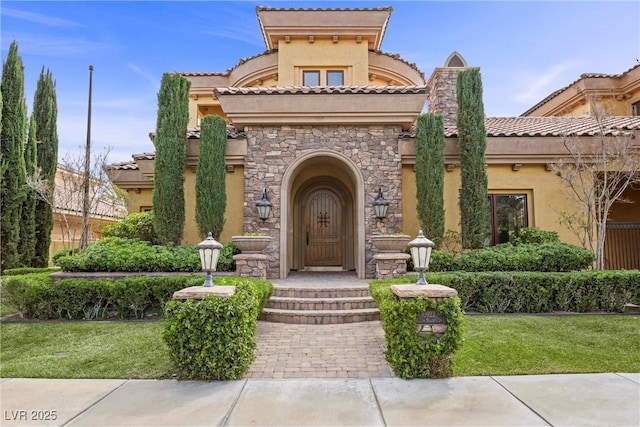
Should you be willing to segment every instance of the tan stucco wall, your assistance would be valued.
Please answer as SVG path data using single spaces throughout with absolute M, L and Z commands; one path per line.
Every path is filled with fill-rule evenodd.
M 235 166 L 233 172 L 227 172 L 225 179 L 226 183 L 227 205 L 225 213 L 225 225 L 219 241 L 223 243 L 231 240 L 231 236 L 243 233 L 244 189 L 243 167 Z M 182 245 L 189 245 L 196 244 L 203 240 L 204 236 L 199 235 L 195 220 L 195 187 L 196 175 L 191 167 L 187 167 L 185 171 L 184 193 L 185 197 L 185 224 Z M 134 190 L 128 190 L 128 211 L 132 213 L 144 210 L 143 208 L 152 206 L 152 189 L 146 187 L 138 193 Z
M 544 230 L 558 232 L 560 239 L 565 242 L 575 244 L 579 243 L 573 234 L 564 226 L 559 223 L 559 213 L 572 211 L 573 200 L 569 192 L 552 172 L 546 170 L 544 165 L 522 165 L 521 170 L 513 171 L 511 165 L 489 165 L 487 169 L 488 179 L 488 190 L 490 194 L 520 193 L 527 194 L 529 226 L 535 226 Z M 403 198 L 404 232 L 412 236 L 418 235 L 419 225 L 416 215 L 416 197 L 415 174 L 413 170 L 413 165 L 403 165 Z M 460 185 L 460 171 L 459 167 L 450 172 L 445 172 L 444 193 L 445 223 L 445 230 L 451 230 L 460 231 L 460 215 L 458 203 L 458 196 Z
M 279 43 L 278 86 L 284 86 L 301 85 L 302 68 L 323 70 L 330 69 L 345 69 L 345 85 L 364 85 L 369 84 L 368 77 L 368 52 L 366 43 L 358 43 L 354 40 L 345 40 L 335 44 L 330 40 L 318 40 L 313 43 L 303 40 L 291 40 L 291 43 Z

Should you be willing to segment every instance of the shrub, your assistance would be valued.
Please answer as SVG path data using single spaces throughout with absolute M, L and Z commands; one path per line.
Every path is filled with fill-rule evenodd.
M 563 243 L 557 242 L 555 243 L 529 244 L 513 245 L 509 243 L 478 250 L 464 252 L 456 257 L 446 253 L 438 251 L 432 253 L 432 262 L 429 267 L 429 271 L 467 271 L 471 272 L 490 271 L 539 271 L 543 272 L 560 271 L 579 271 L 590 267 L 595 259 L 593 253 L 586 249 Z
M 153 226 L 153 214 L 152 210 L 147 212 L 133 213 L 128 215 L 116 224 L 104 226 L 102 232 L 103 237 L 118 237 L 126 239 L 136 239 L 149 242 L 156 244 L 158 243 L 157 235 Z
M 232 256 L 241 252 L 234 246 L 233 242 L 229 241 L 231 242 L 224 243 L 219 256 L 217 267 L 217 271 L 235 271 L 235 262 Z
M 519 230 L 520 231 L 516 234 L 512 231 L 509 232 L 509 240 L 514 244 L 532 244 L 555 243 L 559 243 L 560 241 L 557 232 L 542 230 L 536 227 L 526 227 Z
M 427 282 L 443 285 L 457 289 L 463 309 L 489 313 L 541 313 L 554 311 L 583 313 L 596 311 L 615 312 L 623 312 L 627 303 L 640 303 L 640 271 L 635 270 L 627 271 L 589 271 L 565 273 L 551 272 L 452 272 L 430 273 L 425 274 Z M 387 288 L 392 284 L 415 283 L 417 275 L 408 275 L 401 278 L 375 281 L 371 283 L 372 295 L 380 288 Z
M 161 311 L 167 301 L 171 299 L 174 292 L 183 288 L 202 284 L 203 278 L 199 275 L 176 277 L 133 277 L 114 281 L 105 279 L 65 279 L 58 281 L 53 281 L 48 274 L 31 274 L 19 276 L 8 276 L 3 287 L 3 299 L 27 318 L 48 319 L 78 319 L 93 320 L 119 316 L 121 318 L 142 318 L 149 314 Z
M 63 253 L 56 254 L 53 261 L 66 272 L 197 272 L 201 270 L 201 263 L 197 249 L 193 246 L 169 246 L 152 245 L 148 242 L 135 239 L 128 239 L 116 237 L 109 237 L 101 240 L 91 245 L 83 252 L 70 255 Z M 228 243 L 223 246 L 220 254 L 217 271 L 235 271 L 235 263 L 232 257 L 236 251 L 232 243 Z
M 81 319 L 90 320 L 115 317 L 126 318 L 143 318 L 149 315 L 161 313 L 166 303 L 172 299 L 174 292 L 186 287 L 203 285 L 203 275 L 196 275 L 165 277 L 130 277 L 117 280 L 97 279 L 65 279 L 54 282 L 47 273 L 5 277 L 2 289 L 3 301 L 20 311 L 26 318 L 49 319 Z M 271 293 L 272 285 L 267 280 L 249 279 L 253 285 L 260 310 L 266 305 Z M 233 276 L 214 277 L 215 285 L 235 285 L 238 278 Z
M 438 302 L 434 299 L 421 297 L 415 298 L 396 298 L 387 287 L 372 289 L 372 294 L 379 307 L 387 345 L 385 356 L 395 374 L 399 377 L 404 379 L 417 378 L 439 378 L 451 376 L 453 372 L 454 352 L 461 346 L 464 327 L 464 317 L 458 297 L 445 298 L 442 302 Z M 423 335 L 416 333 L 417 315 L 427 310 L 434 310 L 445 319 L 448 326 L 445 332 L 440 337 L 430 334 Z
M 257 325 L 257 321 L 265 296 L 270 293 L 270 283 L 263 281 L 256 281 L 251 278 L 224 278 L 223 283 L 236 285 L 236 293 L 229 297 L 209 296 L 199 301 L 190 300 L 182 301 L 173 300 L 167 303 L 165 311 L 165 325 L 163 337 L 169 348 L 173 360 L 180 372 L 181 377 L 192 379 L 215 380 L 228 380 L 240 378 L 248 369 L 254 357 L 255 342 L 254 337 Z
M 157 246 L 141 240 L 110 237 L 101 240 L 89 246 L 84 252 L 68 256 L 62 256 L 57 259 L 57 263 L 64 271 L 71 272 L 83 271 L 88 272 L 138 272 L 142 271 L 149 272 L 189 272 L 200 271 L 201 267 L 199 256 L 197 250 L 194 246 Z

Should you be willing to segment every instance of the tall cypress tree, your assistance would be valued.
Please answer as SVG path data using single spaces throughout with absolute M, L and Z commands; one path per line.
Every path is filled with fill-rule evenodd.
M 162 78 L 161 85 L 158 95 L 158 110 L 155 141 L 156 151 L 154 165 L 154 184 L 153 197 L 154 227 L 161 243 L 179 243 L 182 237 L 185 219 L 184 196 L 184 176 L 186 164 L 186 137 L 189 113 L 188 108 L 188 97 L 190 86 L 190 81 L 179 74 L 173 73 L 165 73 Z
M 415 167 L 417 191 L 417 208 L 420 225 L 426 236 L 430 239 L 439 247 L 444 237 L 445 214 L 444 209 L 444 155 L 445 145 L 444 124 L 442 115 L 430 113 L 418 116 L 416 134 L 416 162 Z
M 27 267 L 32 265 L 35 253 L 35 243 L 36 239 L 35 232 L 36 227 L 35 220 L 36 198 L 36 190 L 25 186 L 25 197 L 22 206 L 22 210 L 20 230 L 19 252 L 22 266 Z M 37 155 L 36 124 L 32 113 L 29 123 L 29 130 L 24 152 L 24 157 L 25 171 L 28 176 L 33 176 L 36 169 Z
M 459 199 L 461 218 L 462 244 L 464 248 L 482 248 L 486 237 L 488 224 L 488 180 L 485 167 L 486 133 L 484 122 L 484 109 L 482 97 L 482 83 L 479 69 L 468 69 L 460 72 L 457 77 L 457 97 L 458 111 L 457 115 L 458 143 L 461 167 L 461 187 Z
M 55 184 L 55 178 L 57 166 L 58 146 L 57 119 L 57 103 L 55 85 L 51 72 L 43 67 L 38 80 L 34 97 L 32 118 L 35 117 L 36 127 L 35 132 L 39 142 L 37 146 L 37 165 L 40 170 L 40 178 L 48 184 L 49 190 L 52 194 Z M 34 259 L 33 263 L 34 267 L 47 267 L 49 259 L 49 250 L 51 242 L 51 233 L 53 226 L 53 206 L 38 198 L 36 202 L 36 242 Z
M 24 75 L 22 58 L 18 55 L 18 47 L 15 40 L 10 46 L 6 60 L 3 64 L 2 80 L 0 84 L 0 90 L 3 99 L 2 114 L 2 123 L 0 156 L 2 160 L 2 174 L 0 186 L 0 247 L 1 269 L 17 268 L 20 264 L 18 248 L 20 221 L 24 191 L 25 178 L 23 153 L 26 133 L 26 105 L 24 97 Z
M 225 120 L 218 116 L 205 116 L 201 122 L 199 159 L 196 176 L 196 222 L 201 236 L 206 236 L 209 231 L 217 240 L 223 230 L 226 205 L 226 176 L 225 161 L 227 137 Z

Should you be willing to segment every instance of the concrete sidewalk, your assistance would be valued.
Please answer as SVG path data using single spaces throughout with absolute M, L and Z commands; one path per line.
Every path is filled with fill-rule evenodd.
M 602 374 L 476 377 L 459 377 L 436 380 L 403 380 L 396 378 L 347 379 L 308 379 L 274 380 L 251 379 L 223 382 L 132 380 L 110 380 L 2 379 L 0 384 L 1 422 L 2 426 L 239 426 L 331 426 L 335 425 L 378 426 L 640 426 L 640 374 Z

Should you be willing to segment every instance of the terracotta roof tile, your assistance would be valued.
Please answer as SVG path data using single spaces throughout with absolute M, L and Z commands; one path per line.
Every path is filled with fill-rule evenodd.
M 578 136 L 592 136 L 600 133 L 598 122 L 592 117 L 487 117 L 485 121 L 485 127 L 488 137 L 555 137 L 567 135 Z M 612 135 L 621 131 L 640 130 L 640 117 L 624 116 L 606 117 L 603 122 L 605 134 Z M 457 127 L 446 127 L 445 132 L 445 137 L 458 137 Z M 407 132 L 403 132 L 399 137 L 403 138 L 415 138 L 415 126 Z
M 391 53 L 385 52 L 378 50 L 374 50 L 370 49 L 369 51 L 373 53 L 379 54 L 390 57 L 404 63 L 412 68 L 418 72 L 419 72 L 423 79 L 425 78 L 424 72 L 418 68 L 417 64 L 408 61 L 404 59 L 397 53 Z
M 130 161 L 126 162 L 122 162 L 111 164 L 106 166 L 107 169 L 118 170 L 138 170 L 139 168 L 136 162 L 134 161 Z
M 261 6 L 257 6 L 255 11 L 391 11 L 393 10 L 391 6 L 368 8 L 295 8 L 291 7 L 289 8 L 281 7 L 279 8 L 275 7 Z
M 636 68 L 640 67 L 640 63 L 619 74 L 590 73 L 584 73 L 580 75 L 580 78 L 574 81 L 566 86 L 555 91 L 533 106 L 523 113 L 521 116 L 526 116 L 551 100 L 575 84 L 584 79 L 589 78 L 619 78 L 635 69 Z
M 228 69 L 224 72 L 177 72 L 184 76 L 214 76 L 227 77 L 237 68 L 241 65 L 249 61 L 259 57 L 277 53 L 278 51 L 276 48 L 271 50 L 267 50 L 261 53 L 252 56 L 247 58 L 241 58 L 236 65 Z
M 422 85 L 418 86 L 372 86 L 367 85 L 363 86 L 316 86 L 312 87 L 302 86 L 270 87 L 236 87 L 214 88 L 214 92 L 216 96 L 223 95 L 258 95 L 321 94 L 386 94 L 407 93 L 416 94 L 427 93 L 427 86 Z
M 246 138 L 246 133 L 242 131 L 238 131 L 233 125 L 227 125 L 227 138 L 230 139 Z M 189 128 L 187 131 L 187 139 L 200 139 L 200 128 Z M 155 132 L 150 132 L 149 137 L 152 142 L 155 138 Z

